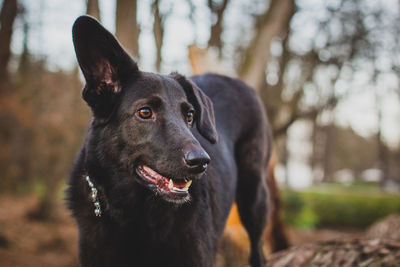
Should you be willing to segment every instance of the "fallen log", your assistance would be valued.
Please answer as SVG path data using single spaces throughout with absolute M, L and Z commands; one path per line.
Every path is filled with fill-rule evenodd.
M 278 267 L 325 266 L 341 266 L 345 267 L 360 266 L 400 266 L 400 242 L 384 239 L 363 239 L 355 238 L 353 239 L 341 239 L 316 243 L 304 244 L 292 247 L 286 250 L 275 253 L 269 256 L 268 267 Z
M 383 220 L 379 221 L 373 225 L 368 229 L 366 234 L 366 238 L 373 239 L 377 238 L 390 239 L 400 241 L 400 215 L 396 214 L 397 215 L 391 215 Z

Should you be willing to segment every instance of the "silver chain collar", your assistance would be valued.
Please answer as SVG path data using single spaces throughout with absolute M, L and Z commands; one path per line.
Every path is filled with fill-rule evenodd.
M 98 190 L 96 189 L 89 176 L 87 174 L 86 178 L 85 178 L 91 190 L 91 194 L 90 197 L 93 204 L 95 208 L 94 211 L 96 217 L 101 217 L 102 213 L 100 203 L 97 197 Z

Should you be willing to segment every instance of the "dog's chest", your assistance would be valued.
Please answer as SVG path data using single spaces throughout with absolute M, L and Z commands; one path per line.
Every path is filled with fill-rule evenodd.
M 211 266 L 213 250 L 210 245 L 212 242 L 213 236 L 212 231 L 205 235 L 200 236 L 201 228 L 198 232 L 193 227 L 188 227 L 180 230 L 174 227 L 167 227 L 164 231 L 160 225 L 158 229 L 149 227 L 147 228 L 139 227 L 135 229 L 120 231 L 108 240 L 113 242 L 105 242 L 107 254 L 103 255 L 107 257 L 103 262 L 110 262 L 114 266 Z M 204 257 L 204 254 L 208 254 L 208 257 Z
M 173 209 L 165 205 L 152 203 L 152 205 L 142 205 L 142 209 L 136 209 L 132 219 L 121 224 L 106 218 L 99 219 L 102 221 L 100 231 L 105 235 L 98 235 L 98 241 L 105 247 L 99 251 L 108 252 L 107 254 L 103 253 L 99 256 L 106 257 L 105 261 L 111 261 L 116 260 L 121 263 L 120 266 L 211 266 L 195 263 L 202 260 L 204 252 L 208 253 L 208 258 L 213 258 L 214 249 L 213 244 L 217 235 L 212 220 L 212 211 L 209 205 L 204 205 L 206 201 L 200 202 L 195 200 L 189 205 L 183 206 Z M 144 263 L 141 265 L 136 263 L 138 262 Z

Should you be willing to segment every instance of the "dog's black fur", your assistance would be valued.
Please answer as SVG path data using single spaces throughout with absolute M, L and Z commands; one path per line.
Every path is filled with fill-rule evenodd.
M 79 227 L 79 256 L 82 266 L 214 266 L 219 241 L 232 204 L 236 199 L 241 219 L 249 234 L 251 245 L 250 263 L 254 266 L 262 266 L 266 263 L 262 251 L 262 234 L 266 223 L 267 211 L 266 167 L 269 160 L 271 140 L 263 108 L 253 90 L 238 80 L 219 75 L 209 74 L 192 77 L 190 80 L 178 74 L 162 75 L 140 71 L 136 63 L 123 49 L 113 36 L 91 17 L 83 16 L 76 20 L 73 29 L 73 38 L 78 61 L 86 81 L 82 96 L 94 112 L 83 147 L 73 169 L 68 189 L 68 202 Z M 144 183 L 136 171 L 139 164 L 145 164 L 164 176 L 174 179 L 193 179 L 189 193 L 183 197 L 164 192 L 156 186 Z M 95 217 L 93 204 L 89 197 L 90 189 L 85 180 L 88 174 L 98 190 L 103 216 Z M 187 154 L 194 152 L 195 158 L 207 158 L 206 150 L 211 160 L 205 172 L 207 160 L 194 168 L 187 163 Z M 150 107 L 153 115 L 150 119 L 139 118 L 138 111 L 143 107 Z M 193 126 L 188 121 L 187 114 L 192 108 L 195 112 Z

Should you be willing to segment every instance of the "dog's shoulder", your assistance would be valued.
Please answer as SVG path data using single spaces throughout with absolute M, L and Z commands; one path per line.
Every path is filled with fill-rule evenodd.
M 200 87 L 208 97 L 212 100 L 215 111 L 218 124 L 223 124 L 226 129 L 232 130 L 239 127 L 246 128 L 251 128 L 258 123 L 262 127 L 268 127 L 265 125 L 266 121 L 264 107 L 259 97 L 254 89 L 247 85 L 241 80 L 218 74 L 211 73 L 207 73 L 202 75 L 192 76 L 190 79 Z M 233 120 L 226 120 L 229 118 L 236 118 Z

